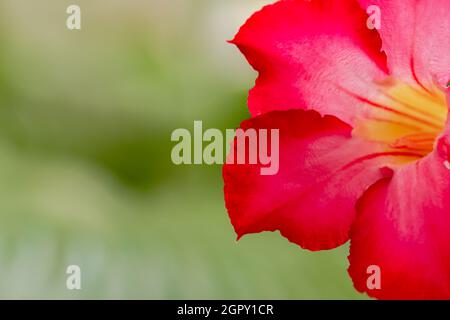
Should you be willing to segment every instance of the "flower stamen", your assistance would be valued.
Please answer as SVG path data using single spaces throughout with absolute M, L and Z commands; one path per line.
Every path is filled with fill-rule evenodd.
M 425 90 L 420 86 L 415 86 L 392 80 L 380 85 L 380 95 L 375 99 L 370 100 L 353 95 L 359 100 L 365 102 L 369 106 L 373 107 L 368 115 L 358 120 L 355 125 L 353 135 L 361 137 L 367 140 L 384 143 L 387 151 L 401 151 L 418 153 L 425 156 L 433 150 L 436 139 L 443 130 L 447 116 L 447 107 L 444 93 L 435 86 L 431 89 Z

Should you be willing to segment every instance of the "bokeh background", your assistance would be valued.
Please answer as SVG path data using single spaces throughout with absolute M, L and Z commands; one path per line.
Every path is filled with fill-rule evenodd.
M 172 131 L 177 128 L 193 129 L 193 120 L 202 120 L 204 128 L 234 128 L 249 115 L 246 106 L 246 95 L 256 76 L 236 48 L 226 43 L 250 14 L 271 1 L 241 0 L 0 0 L 0 298 L 175 299 L 316 299 L 365 298 L 355 292 L 346 271 L 348 246 L 327 252 L 313 253 L 302 250 L 274 232 L 248 236 L 237 242 L 224 206 L 220 166 L 174 166 L 170 159 Z M 82 31 L 68 31 L 65 25 L 67 6 L 79 4 L 82 11 Z M 66 287 L 66 267 L 71 264 L 80 265 L 82 274 L 82 290 L 69 291 Z

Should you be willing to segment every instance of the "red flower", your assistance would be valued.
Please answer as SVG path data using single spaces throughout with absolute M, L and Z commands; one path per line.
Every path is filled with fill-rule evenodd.
M 258 164 L 225 164 L 223 170 L 226 205 L 233 225 L 239 237 L 245 234 L 277 230 L 292 242 L 310 250 L 332 249 L 351 239 L 348 270 L 356 289 L 373 297 L 386 299 L 399 298 L 449 299 L 450 292 L 450 124 L 446 123 L 448 109 L 445 88 L 450 78 L 450 2 L 446 0 L 353 0 L 285 0 L 265 7 L 246 22 L 233 41 L 259 73 L 255 87 L 251 90 L 248 103 L 252 118 L 242 123 L 242 129 L 279 129 L 279 170 L 276 175 L 262 176 Z M 381 13 L 381 29 L 369 31 L 365 9 L 371 5 L 378 5 Z M 374 264 L 381 269 L 381 288 L 367 288 L 368 268 Z

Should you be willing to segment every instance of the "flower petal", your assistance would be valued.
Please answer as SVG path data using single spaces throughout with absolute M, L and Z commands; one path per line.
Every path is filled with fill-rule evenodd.
M 351 127 L 331 115 L 322 117 L 315 111 L 291 110 L 271 112 L 243 122 L 242 129 L 279 129 L 279 172 L 275 175 L 261 175 L 261 164 L 226 164 L 223 169 L 225 201 L 233 225 L 239 238 L 244 234 L 278 230 L 292 242 L 311 250 L 329 249 L 340 245 L 348 240 L 348 232 L 355 215 L 354 203 L 371 184 L 384 176 L 380 168 L 401 153 L 396 154 L 385 152 L 385 146 L 351 137 Z M 233 148 L 237 152 L 236 140 Z
M 249 109 L 253 116 L 274 110 L 301 109 L 312 109 L 324 114 L 334 115 L 351 124 L 355 118 L 369 108 L 365 102 L 354 98 L 354 95 L 370 99 L 379 94 L 372 82 L 384 80 L 387 72 L 386 57 L 381 52 L 381 41 L 377 32 L 366 27 L 367 16 L 356 1 L 327 0 L 286 0 L 267 6 L 252 16 L 240 30 L 232 42 L 236 44 L 259 74 L 255 87 L 251 90 L 249 98 Z
M 383 49 L 387 55 L 389 69 L 395 77 L 416 82 L 424 86 L 432 84 L 434 80 L 438 80 L 442 86 L 450 79 L 450 2 L 446 0 L 404 0 L 400 1 L 384 0 L 358 0 L 364 9 L 372 5 L 376 5 L 380 8 L 381 18 L 381 27 L 379 31 L 383 42 Z
M 351 232 L 350 262 L 349 273 L 357 290 L 367 292 L 370 296 L 383 299 L 450 299 L 450 190 L 449 139 L 448 135 L 439 141 L 437 149 L 426 157 L 418 161 L 395 170 L 392 180 L 386 179 L 377 183 L 368 190 L 359 201 L 357 206 L 358 214 Z M 379 266 L 381 287 L 377 289 L 367 285 L 369 266 Z

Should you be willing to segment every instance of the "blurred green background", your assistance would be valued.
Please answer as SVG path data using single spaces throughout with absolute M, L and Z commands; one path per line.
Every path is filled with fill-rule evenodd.
M 346 271 L 348 247 L 328 252 L 313 253 L 302 250 L 274 232 L 248 236 L 237 242 L 224 206 L 220 166 L 174 166 L 170 160 L 172 130 L 182 127 L 192 130 L 194 120 L 202 120 L 205 128 L 234 128 L 249 115 L 246 108 L 246 95 L 256 76 L 236 48 L 226 43 L 250 14 L 271 1 L 231 0 L 0 0 L 0 298 L 196 299 L 279 299 L 364 298 L 355 292 Z M 77 3 L 82 9 L 82 31 L 69 31 L 66 27 L 66 7 Z M 78 264 L 82 271 L 82 290 L 66 290 L 66 266 Z

